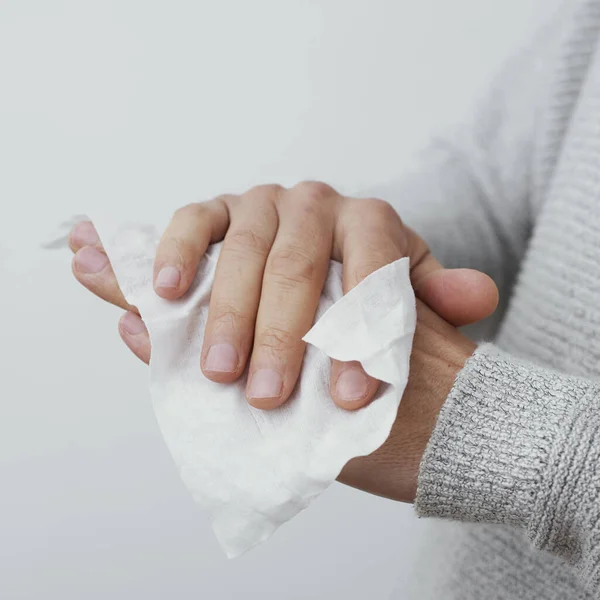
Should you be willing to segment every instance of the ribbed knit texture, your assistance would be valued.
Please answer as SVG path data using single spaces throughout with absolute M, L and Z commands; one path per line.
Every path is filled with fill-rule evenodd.
M 465 124 L 450 142 L 438 143 L 426 157 L 425 170 L 400 186 L 392 185 L 380 192 L 394 203 L 404 220 L 420 232 L 447 266 L 468 266 L 485 270 L 498 282 L 503 300 L 493 343 L 481 345 L 459 375 L 443 409 L 421 464 L 415 508 L 420 516 L 432 518 L 413 580 L 401 583 L 398 598 L 425 600 L 553 600 L 600 598 L 600 51 L 600 0 L 572 1 L 537 38 L 529 49 L 507 66 L 469 126 Z
M 598 590 L 600 551 L 600 385 L 588 380 L 562 376 L 554 372 L 515 361 L 508 355 L 500 354 L 494 346 L 483 345 L 460 374 L 443 410 L 436 432 L 427 449 L 420 475 L 417 505 L 420 514 L 470 522 L 497 523 L 523 528 L 537 548 L 557 553 L 576 566 L 590 591 Z

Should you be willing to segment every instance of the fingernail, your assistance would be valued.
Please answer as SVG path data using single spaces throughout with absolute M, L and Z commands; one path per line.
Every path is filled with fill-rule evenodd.
M 155 286 L 158 288 L 177 288 L 179 285 L 181 277 L 179 270 L 174 267 L 168 266 L 161 269 L 158 274 L 156 280 Z
M 248 398 L 275 398 L 279 396 L 281 392 L 283 381 L 281 376 L 277 371 L 270 369 L 262 369 L 255 372 L 251 379 L 248 391 Z
M 347 369 L 340 374 L 337 380 L 335 389 L 337 397 L 341 400 L 346 401 L 352 401 L 360 399 L 366 394 L 368 386 L 368 382 L 364 373 L 358 369 Z
M 84 247 L 75 254 L 75 261 L 77 269 L 85 273 L 92 274 L 99 272 L 106 267 L 109 261 L 106 255 L 93 247 Z
M 133 335 L 137 335 L 147 330 L 143 321 L 139 316 L 134 313 L 128 312 L 121 320 L 121 324 L 123 328 L 128 334 Z
M 230 343 L 221 343 L 210 346 L 206 357 L 204 367 L 206 371 L 223 372 L 234 372 L 238 366 L 239 358 L 237 350 Z
M 100 242 L 98 235 L 92 223 L 88 221 L 83 221 L 76 224 L 73 229 L 71 235 L 71 239 L 76 245 L 81 247 L 86 246 L 94 246 Z

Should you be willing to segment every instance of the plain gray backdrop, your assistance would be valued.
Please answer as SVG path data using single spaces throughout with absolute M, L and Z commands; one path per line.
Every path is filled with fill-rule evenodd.
M 71 275 L 69 251 L 40 249 L 62 222 L 97 205 L 153 216 L 195 200 L 265 182 L 293 183 L 304 178 L 322 179 L 349 191 L 400 176 L 412 154 L 429 136 L 466 113 L 504 57 L 517 48 L 558 3 L 539 0 L 295 0 L 98 1 L 0 0 L 0 384 L 0 598 L 9 600 L 300 599 L 371 599 L 402 598 L 402 583 L 409 576 L 413 551 L 420 529 L 409 508 L 336 485 L 264 545 L 230 562 L 219 549 L 206 519 L 182 485 L 159 434 L 147 393 L 146 370 L 121 343 L 115 326 L 120 313 L 79 288 Z

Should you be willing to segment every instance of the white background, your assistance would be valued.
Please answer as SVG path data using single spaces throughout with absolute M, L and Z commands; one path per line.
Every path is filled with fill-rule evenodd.
M 505 55 L 516 50 L 558 2 L 535 0 L 330 0 L 61 1 L 0 0 L 0 476 L 0 599 L 54 600 L 139 599 L 387 599 L 398 577 L 397 598 L 401 598 L 418 529 L 410 509 L 337 485 L 261 547 L 234 561 L 225 560 L 203 516 L 181 483 L 159 435 L 146 390 L 146 371 L 121 344 L 115 327 L 119 312 L 90 296 L 71 279 L 69 252 L 40 250 L 62 221 L 96 206 L 154 216 L 194 200 L 258 183 L 316 178 L 350 189 L 400 176 L 414 149 L 445 124 L 463 115 Z

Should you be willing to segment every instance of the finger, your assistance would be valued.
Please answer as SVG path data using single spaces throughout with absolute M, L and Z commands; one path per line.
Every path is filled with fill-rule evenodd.
M 151 348 L 149 335 L 145 325 L 139 315 L 132 312 L 126 312 L 119 321 L 118 328 L 122 339 L 129 348 L 139 359 L 148 364 L 150 360 Z
M 358 361 L 341 362 L 336 360 L 331 361 L 330 393 L 335 403 L 342 408 L 349 410 L 356 410 L 365 406 L 372 400 L 378 389 L 380 384 L 379 380 L 373 378 L 366 373 L 361 365 Z
M 357 202 L 346 202 L 339 215 L 336 234 L 337 246 L 336 252 L 341 256 L 343 267 L 343 292 L 347 293 L 369 275 L 380 268 L 404 256 L 405 248 L 401 220 L 389 204 L 378 200 L 361 200 Z M 331 395 L 337 405 L 349 410 L 355 410 L 364 406 L 372 400 L 379 387 L 379 381 L 369 376 L 358 362 L 347 362 L 332 361 L 331 382 Z
M 316 184 L 304 184 L 289 190 L 289 196 L 279 205 L 280 226 L 266 265 L 255 331 L 255 339 L 249 371 L 249 378 L 246 393 L 248 401 L 257 408 L 270 409 L 281 405 L 290 395 L 297 381 L 305 348 L 302 338 L 312 325 L 327 272 L 331 253 L 333 216 L 332 209 L 334 192 L 330 188 Z
M 445 269 L 433 256 L 424 240 L 413 231 L 406 227 L 411 259 L 411 280 L 417 296 L 444 319 L 456 327 L 477 322 L 493 313 L 497 307 L 499 298 L 497 287 L 491 278 L 482 272 L 470 269 Z
M 73 226 L 68 238 L 69 247 L 74 253 L 86 246 L 94 246 L 101 247 L 100 237 L 91 221 L 81 221 Z
M 376 199 L 352 200 L 345 203 L 340 212 L 337 223 L 334 256 L 343 262 L 343 285 L 344 293 L 348 292 L 373 272 L 386 265 L 408 255 L 408 245 L 402 222 L 393 208 L 386 202 Z
M 279 188 L 272 186 L 262 186 L 252 190 L 230 205 L 231 225 L 227 232 L 219 257 L 211 294 L 209 312 L 205 330 L 201 362 L 201 368 L 206 377 L 217 382 L 229 382 L 238 378 L 243 372 L 251 350 L 257 313 L 260 299 L 263 274 L 268 255 L 276 235 L 278 224 L 278 217 L 273 198 L 279 193 Z
M 101 247 L 85 246 L 77 251 L 73 258 L 72 265 L 72 271 L 75 277 L 83 286 L 102 299 L 110 303 L 130 311 L 138 312 L 136 308 L 131 305 L 125 300 L 107 256 Z
M 475 323 L 491 315 L 497 309 L 499 298 L 498 288 L 492 279 L 484 273 L 470 269 L 443 269 L 433 273 L 420 282 L 417 295 L 421 299 L 433 310 L 448 322 L 457 327 Z
M 196 274 L 199 263 L 209 244 L 223 239 L 229 223 L 229 219 L 225 196 L 208 202 L 191 204 L 177 210 L 174 214 L 159 243 L 154 265 L 154 286 L 157 294 L 166 299 L 175 299 L 181 297 L 188 289 Z

